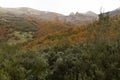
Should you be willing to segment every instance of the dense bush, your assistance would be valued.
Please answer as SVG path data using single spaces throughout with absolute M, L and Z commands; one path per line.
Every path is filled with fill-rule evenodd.
M 116 40 L 110 41 L 106 40 L 102 41 L 101 40 L 96 43 L 96 42 L 81 43 L 75 44 L 64 43 L 62 44 L 55 44 L 51 46 L 44 46 L 39 49 L 40 50 L 34 51 L 23 51 L 18 48 L 20 47 L 15 46 L 11 46 L 4 43 L 0 45 L 2 45 L 0 53 L 0 80 L 119 80 L 120 78 L 120 43 L 119 45 L 120 41 L 119 40 L 115 41 Z
M 42 57 L 41 55 L 31 51 L 24 52 L 26 51 L 22 51 L 16 46 L 12 46 L 5 44 L 0 45 L 3 47 L 1 47 L 0 56 L 0 80 L 45 80 L 46 74 L 47 76 L 47 71 L 48 65 L 47 60 Z
M 97 42 L 99 43 L 87 43 L 75 44 L 73 45 L 69 44 L 55 45 L 54 47 L 50 48 L 51 47 L 45 48 L 44 48 L 42 53 L 48 54 L 47 55 L 48 63 L 50 67 L 49 66 L 50 71 L 47 77 L 47 80 L 82 80 L 118 80 L 120 77 L 120 69 L 119 71 L 120 63 L 120 53 L 119 55 L 120 50 L 120 46 L 118 43 L 120 42 L 111 43 L 113 42 L 103 41 Z

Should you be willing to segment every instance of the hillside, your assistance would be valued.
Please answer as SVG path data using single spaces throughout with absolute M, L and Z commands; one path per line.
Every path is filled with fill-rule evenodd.
M 4 40 L 9 42 L 12 43 L 23 43 L 33 39 L 37 37 L 46 36 L 44 35 L 55 33 L 60 31 L 65 30 L 70 27 L 67 27 L 69 26 L 63 23 L 64 22 L 54 21 L 47 21 L 36 19 L 37 18 L 26 17 L 22 18 L 24 17 L 7 16 L 1 16 L 0 19 L 0 40 Z
M 98 19 L 94 21 L 92 17 L 97 17 L 94 13 L 90 11 L 84 14 L 78 13 L 78 12 L 74 14 L 72 12 L 70 15 L 66 16 L 56 13 L 47 12 L 43 12 L 36 10 L 28 8 L 16 8 L 12 9 L 8 8 L 0 8 L 0 80 L 119 80 L 120 78 L 120 13 L 113 15 L 112 16 L 107 13 L 103 13 L 99 14 L 99 19 Z M 68 19 L 67 22 L 63 21 L 62 21 L 55 16 L 62 16 L 62 20 L 64 18 Z
M 50 34 L 46 35 L 42 37 L 38 37 L 27 44 L 28 45 L 24 47 L 36 48 L 47 44 L 56 44 L 54 43 L 58 44 L 66 42 L 75 43 L 87 42 L 91 41 L 104 40 L 109 40 L 107 39 L 111 40 L 115 38 L 118 38 L 119 34 L 120 35 L 119 31 L 120 31 L 119 23 L 120 19 L 119 20 L 120 16 L 119 14 L 117 15 L 112 17 L 104 16 L 100 19 L 104 19 L 102 20 L 96 21 L 93 23 L 85 25 L 71 25 L 73 26 L 65 30 L 57 32 L 58 33 Z
M 101 36 L 102 36 L 102 38 L 108 37 L 111 35 L 109 30 L 113 30 L 114 32 L 113 32 L 114 34 L 119 31 L 114 31 L 111 26 L 115 26 L 114 25 L 114 24 L 107 28 L 108 27 L 101 29 L 99 22 L 100 21 L 94 21 L 94 23 L 93 23 L 89 20 L 93 19 L 91 20 L 95 19 L 92 17 L 97 17 L 94 12 L 88 11 L 87 13 L 83 14 L 77 12 L 76 14 L 72 13 L 68 16 L 65 16 L 60 14 L 49 12 L 40 11 L 29 8 L 24 8 L 24 7 L 22 8 L 0 8 L 1 15 L 0 16 L 0 36 L 0 40 L 4 40 L 11 44 L 12 43 L 24 43 L 28 42 L 26 47 L 31 47 L 32 44 L 33 48 L 35 46 L 39 47 L 40 46 L 46 44 L 58 43 L 66 41 L 74 43 L 75 42 L 81 42 L 89 40 L 95 38 L 96 35 Z M 68 23 L 67 23 L 58 19 L 59 18 L 55 18 L 56 20 L 46 20 L 46 18 L 40 18 L 42 17 L 46 17 L 49 19 L 49 14 L 51 14 L 55 17 L 54 13 L 55 14 L 61 16 L 67 17 L 67 22 L 70 22 Z M 115 24 L 116 26 L 119 22 L 119 20 L 115 19 L 115 20 L 112 18 L 117 17 L 117 16 L 111 16 L 110 19 L 109 25 L 107 25 L 109 23 L 104 23 L 108 26 L 113 23 L 114 21 L 118 22 Z M 102 34 L 102 29 L 103 30 L 105 31 L 105 35 Z M 92 30 L 90 29 L 94 29 L 95 32 L 91 32 Z M 84 22 L 87 23 L 91 23 L 89 24 L 83 24 Z M 98 27 L 92 26 L 90 25 L 95 25 Z M 75 22 L 77 24 L 71 24 Z M 101 31 L 96 31 L 96 29 Z M 104 27 L 103 25 L 102 27 Z M 119 30 L 118 28 L 117 30 Z M 43 15 L 44 13 L 44 16 Z M 41 15 L 43 16 L 40 16 Z M 119 17 L 119 14 L 118 16 Z M 98 32 L 100 33 L 97 33 Z

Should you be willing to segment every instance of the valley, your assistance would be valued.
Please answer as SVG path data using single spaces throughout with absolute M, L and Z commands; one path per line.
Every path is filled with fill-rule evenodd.
M 0 80 L 119 80 L 120 78 L 120 8 L 114 10 L 109 12 L 104 13 L 96 14 L 90 11 L 86 13 L 82 13 L 76 12 L 66 16 L 62 14 L 51 12 L 41 11 L 30 8 L 25 7 L 17 8 L 4 8 L 0 7 Z

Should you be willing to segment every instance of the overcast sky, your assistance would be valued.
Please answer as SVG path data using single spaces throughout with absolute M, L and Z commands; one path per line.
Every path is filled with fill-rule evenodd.
M 93 11 L 97 13 L 101 12 L 100 11 L 100 8 L 103 7 L 104 9 L 104 11 L 108 11 L 113 10 L 119 7 L 120 7 L 120 0 L 0 0 L 0 6 L 3 7 L 14 7 L 12 8 L 17 7 L 28 7 L 44 11 L 48 11 L 60 13 L 68 15 L 71 12 L 81 12 L 83 13 L 89 11 Z

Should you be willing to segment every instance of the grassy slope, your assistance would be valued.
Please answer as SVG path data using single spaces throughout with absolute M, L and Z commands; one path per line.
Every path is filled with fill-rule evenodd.
M 46 21 L 40 20 L 30 17 L 18 17 L 12 16 L 8 15 L 10 16 L 1 16 L 0 19 L 0 40 L 5 40 L 11 43 L 23 43 L 33 39 L 36 37 L 41 37 L 46 35 L 55 33 L 67 29 L 67 25 L 66 25 L 63 23 L 59 21 Z

